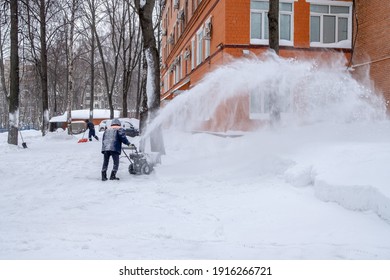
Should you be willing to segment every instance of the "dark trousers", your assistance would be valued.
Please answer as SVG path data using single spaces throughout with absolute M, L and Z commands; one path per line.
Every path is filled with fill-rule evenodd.
M 89 129 L 89 136 L 88 134 L 89 141 L 92 141 L 92 137 L 94 137 L 97 141 L 98 139 L 98 138 L 95 133 L 95 129 Z
M 111 155 L 113 159 L 113 167 L 112 171 L 118 171 L 119 165 L 119 154 L 115 152 L 109 151 L 105 151 L 103 155 L 104 155 L 104 159 L 103 163 L 102 172 L 107 171 L 110 157 Z

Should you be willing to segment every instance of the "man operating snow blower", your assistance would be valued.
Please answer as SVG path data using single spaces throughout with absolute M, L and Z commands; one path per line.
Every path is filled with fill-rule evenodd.
M 116 176 L 119 166 L 119 157 L 121 153 L 122 149 L 122 143 L 129 146 L 131 145 L 126 136 L 124 131 L 121 127 L 121 123 L 118 119 L 114 119 L 111 123 L 111 127 L 106 130 L 103 135 L 102 146 L 102 151 L 104 158 L 102 170 L 101 175 L 102 173 L 102 181 L 107 181 L 107 170 L 109 162 L 111 156 L 113 160 L 113 168 L 110 176 L 110 180 L 120 180 Z

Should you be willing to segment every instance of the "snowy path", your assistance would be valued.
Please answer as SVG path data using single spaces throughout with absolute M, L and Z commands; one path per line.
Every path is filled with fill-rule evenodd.
M 100 182 L 100 170 L 102 159 L 99 142 L 77 144 L 77 139 L 71 139 L 61 134 L 51 134 L 43 139 L 32 132 L 25 136 L 29 149 L 15 149 L 3 144 L 6 136 L 0 134 L 1 161 L 0 166 L 0 259 L 390 259 L 390 223 L 370 208 L 349 210 L 340 205 L 341 194 L 331 199 L 327 188 L 320 191 L 328 183 L 333 189 L 337 184 L 357 186 L 356 178 L 346 179 L 330 170 L 343 162 L 352 161 L 345 172 L 352 172 L 356 151 L 362 151 L 355 168 L 364 168 L 359 162 L 370 161 L 369 165 L 380 173 L 359 179 L 363 186 L 369 184 L 383 190 L 389 182 L 381 165 L 390 163 L 390 144 L 384 141 L 389 133 L 380 134 L 377 138 L 359 140 L 360 145 L 347 156 L 345 151 L 352 149 L 348 142 L 337 139 L 338 151 L 329 141 L 317 142 L 308 139 L 297 147 L 290 132 L 288 140 L 283 140 L 274 133 L 259 136 L 249 135 L 238 138 L 225 138 L 201 134 L 180 134 L 166 137 L 167 154 L 162 162 L 150 176 L 133 176 L 127 173 L 128 161 L 122 157 L 119 175 L 120 181 Z M 330 151 L 345 156 L 329 160 L 331 153 L 322 151 Z M 384 156 L 376 157 L 369 156 L 380 150 Z

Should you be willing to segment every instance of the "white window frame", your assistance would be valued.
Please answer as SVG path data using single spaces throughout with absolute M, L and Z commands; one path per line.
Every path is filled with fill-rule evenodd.
M 169 83 L 168 74 L 165 74 L 164 77 L 164 92 L 167 92 L 169 88 Z
M 286 3 L 287 3 L 292 5 L 292 11 L 279 11 L 279 18 L 280 20 L 280 15 L 289 15 L 290 17 L 290 40 L 279 40 L 279 44 L 282 46 L 293 46 L 294 44 L 294 2 L 299 0 L 281 0 L 279 4 Z M 250 18 L 252 18 L 252 13 L 262 14 L 262 30 L 263 38 L 260 39 L 256 38 L 250 38 L 250 44 L 264 45 L 268 45 L 269 43 L 269 39 L 265 39 L 264 36 L 267 27 L 269 26 L 265 24 L 265 19 L 267 18 L 268 14 L 268 10 L 255 9 L 251 9 L 250 12 Z M 255 2 L 269 2 L 269 0 L 251 0 L 250 2 L 254 1 Z M 252 32 L 251 28 L 252 24 L 250 24 L 250 34 L 252 34 Z M 279 38 L 281 29 L 279 23 Z M 252 19 L 250 19 L 250 23 L 252 23 Z
M 343 48 L 352 49 L 352 10 L 353 2 L 337 1 L 310 0 L 306 0 L 312 5 L 320 5 L 329 6 L 329 13 L 324 13 L 312 12 L 310 10 L 310 27 L 311 25 L 311 16 L 320 16 L 320 42 L 310 42 L 310 47 L 334 48 Z M 323 43 L 323 33 L 324 35 L 323 26 L 323 19 L 325 15 L 336 16 L 335 27 L 335 43 Z M 345 40 L 338 42 L 338 18 L 348 18 L 348 29 L 347 40 Z M 349 7 L 349 14 L 330 13 L 330 6 Z M 311 27 L 310 32 L 311 34 Z
M 205 52 L 204 50 L 205 54 L 205 58 L 208 58 L 210 55 L 210 40 L 204 40 L 205 42 Z
M 180 80 L 184 77 L 183 72 L 184 66 L 183 66 L 185 58 L 184 60 L 184 51 L 182 51 L 182 53 L 180 55 L 180 64 L 179 62 L 180 70 Z
M 195 67 L 195 57 L 196 59 L 195 54 L 196 56 L 195 49 L 195 36 L 191 41 L 191 69 L 192 71 Z
M 181 79 L 182 74 L 181 69 L 182 71 L 182 64 L 181 66 L 182 61 L 182 57 L 180 54 L 177 58 L 179 61 L 180 62 L 175 65 L 175 84 L 179 82 Z
M 203 61 L 203 28 L 202 28 L 198 30 L 196 34 L 196 66 L 200 65 Z
M 204 39 L 205 45 L 205 51 L 204 49 L 205 54 L 204 55 L 205 59 L 209 57 L 210 56 L 211 48 L 211 38 L 209 39 Z M 211 22 L 211 16 L 205 23 L 205 25 L 209 25 Z
M 253 120 L 271 120 L 271 113 L 267 107 L 266 109 L 266 97 L 270 95 L 270 92 L 268 92 L 262 88 L 253 89 L 250 93 L 249 98 L 249 118 Z M 291 93 L 284 97 L 277 97 L 278 99 L 282 99 L 283 102 L 286 102 L 288 110 L 285 105 L 283 108 L 279 108 L 280 110 L 280 117 L 283 119 L 288 118 L 291 116 L 293 109 L 293 99 Z M 260 104 L 255 104 L 258 106 L 254 112 L 253 109 L 252 101 L 254 97 L 255 94 L 260 100 Z

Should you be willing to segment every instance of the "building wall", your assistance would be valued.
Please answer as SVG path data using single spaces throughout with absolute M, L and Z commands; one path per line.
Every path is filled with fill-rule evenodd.
M 374 0 L 356 0 L 356 16 L 354 22 L 354 33 L 356 37 L 356 44 L 354 48 L 352 64 L 355 70 L 355 76 L 359 79 L 363 80 L 369 78 L 371 79 L 376 89 L 383 93 L 387 101 L 390 101 L 390 43 L 390 1 Z
M 182 79 L 175 84 L 171 73 L 168 88 L 162 91 L 162 96 L 173 98 L 173 92 L 189 81 L 189 88 L 194 86 L 209 72 L 234 58 L 243 57 L 248 53 L 258 55 L 268 50 L 268 45 L 259 45 L 251 44 L 250 33 L 251 0 L 202 0 L 196 10 L 192 9 L 194 1 L 199 2 L 199 0 L 179 0 L 179 9 L 172 9 L 170 5 L 175 1 L 167 0 L 164 17 L 174 15 L 164 27 L 169 31 L 163 40 L 163 47 L 175 23 L 176 15 L 182 7 L 188 12 L 185 31 L 176 39 L 170 54 L 165 53 L 162 62 L 166 64 L 162 72 L 162 81 L 177 57 L 186 50 L 191 49 L 191 43 L 197 32 L 211 16 L 212 30 L 210 44 L 210 56 L 204 59 L 202 63 L 193 69 L 191 67 L 191 58 L 182 61 Z M 349 60 L 350 54 L 350 49 L 332 49 L 316 48 L 310 47 L 310 3 L 305 0 L 298 0 L 293 2 L 294 7 L 293 28 L 294 32 L 292 36 L 293 46 L 280 46 L 280 55 L 284 57 L 305 58 L 318 58 L 323 61 L 328 61 L 330 57 L 335 55 L 335 51 L 343 53 Z M 216 116 L 204 124 L 205 128 L 216 131 L 232 129 L 233 130 L 246 130 L 262 125 L 262 121 L 249 119 L 249 96 L 244 94 L 239 98 L 226 103 L 218 108 Z M 226 113 L 231 111 L 230 105 L 235 106 L 236 110 L 234 127 L 224 127 L 223 123 Z M 330 0 L 320 2 L 330 4 Z M 348 3 L 353 0 L 344 0 Z M 189 7 L 184 7 L 187 2 Z
M 299 1 L 294 3 L 294 12 L 295 14 L 299 14 L 301 16 L 294 17 L 294 46 L 297 48 L 309 48 L 310 46 L 310 4 L 305 1 L 301 0 Z
M 244 56 L 243 50 L 248 50 L 257 55 L 267 50 L 268 46 L 250 44 L 250 0 L 202 0 L 199 4 L 199 0 L 178 0 L 178 9 L 173 7 L 175 0 L 167 0 L 165 10 L 163 16 L 163 29 L 167 31 L 167 35 L 163 37 L 162 43 L 163 51 L 163 58 L 162 81 L 166 84 L 162 89 L 162 94 L 176 88 L 183 81 L 190 76 L 190 82 L 191 86 L 195 85 L 205 74 L 221 64 L 228 62 L 231 57 L 240 57 Z M 293 23 L 294 27 L 293 42 L 294 46 L 289 47 L 285 46 L 280 46 L 280 55 L 286 57 L 311 58 L 323 55 L 325 49 L 319 48 L 310 48 L 310 3 L 305 0 L 294 1 L 294 15 Z M 212 23 L 212 37 L 210 41 L 210 57 L 206 58 L 200 65 L 192 69 L 191 64 L 191 57 L 185 60 L 183 57 L 185 50 L 191 50 L 191 42 L 195 38 L 198 31 L 211 16 Z M 175 83 L 173 74 L 169 75 L 168 83 L 164 78 L 175 59 L 180 56 L 182 56 L 182 65 L 180 82 Z M 175 33 L 175 42 L 172 46 L 167 42 L 169 37 L 178 27 L 177 15 L 182 8 L 186 13 L 184 26 L 185 30 L 181 34 Z M 344 52 L 349 60 L 350 55 L 350 50 L 338 50 Z M 353 0 L 343 0 L 350 3 Z M 332 54 L 325 54 L 326 57 Z M 193 51 L 197 52 L 196 47 Z
M 240 45 L 249 44 L 250 33 L 250 1 L 246 0 L 242 1 L 226 0 L 226 6 L 225 11 L 226 15 L 224 24 L 226 29 L 226 35 L 224 43 L 228 45 Z
M 211 16 L 213 24 L 213 38 L 210 42 L 211 55 L 213 55 L 213 51 L 217 49 L 217 45 L 224 40 L 224 24 L 225 20 L 224 5 L 224 1 L 212 0 L 202 0 L 199 4 L 199 0 L 179 0 L 179 10 L 173 7 L 174 0 L 167 0 L 165 9 L 163 15 L 163 30 L 167 30 L 167 35 L 162 38 L 162 49 L 164 67 L 161 71 L 162 77 L 162 81 L 164 81 L 164 76 L 169 72 L 169 68 L 177 57 L 183 55 L 186 50 L 191 50 L 192 41 L 196 35 L 197 31 L 203 26 L 207 19 Z M 211 69 L 206 64 L 210 64 L 211 57 L 206 61 L 207 59 L 201 64 L 193 70 L 191 66 L 191 56 L 186 60 L 182 58 L 181 82 L 175 83 L 173 79 L 174 75 L 170 75 L 169 83 L 168 87 L 171 89 L 178 85 L 189 75 L 191 75 L 191 84 L 198 82 L 201 77 Z M 175 44 L 171 45 L 167 42 L 172 30 L 176 28 L 178 24 L 177 19 L 178 12 L 182 9 L 187 13 L 184 21 L 185 31 L 176 36 Z M 170 49 L 167 54 L 166 48 Z M 167 16 L 170 20 L 165 20 Z

